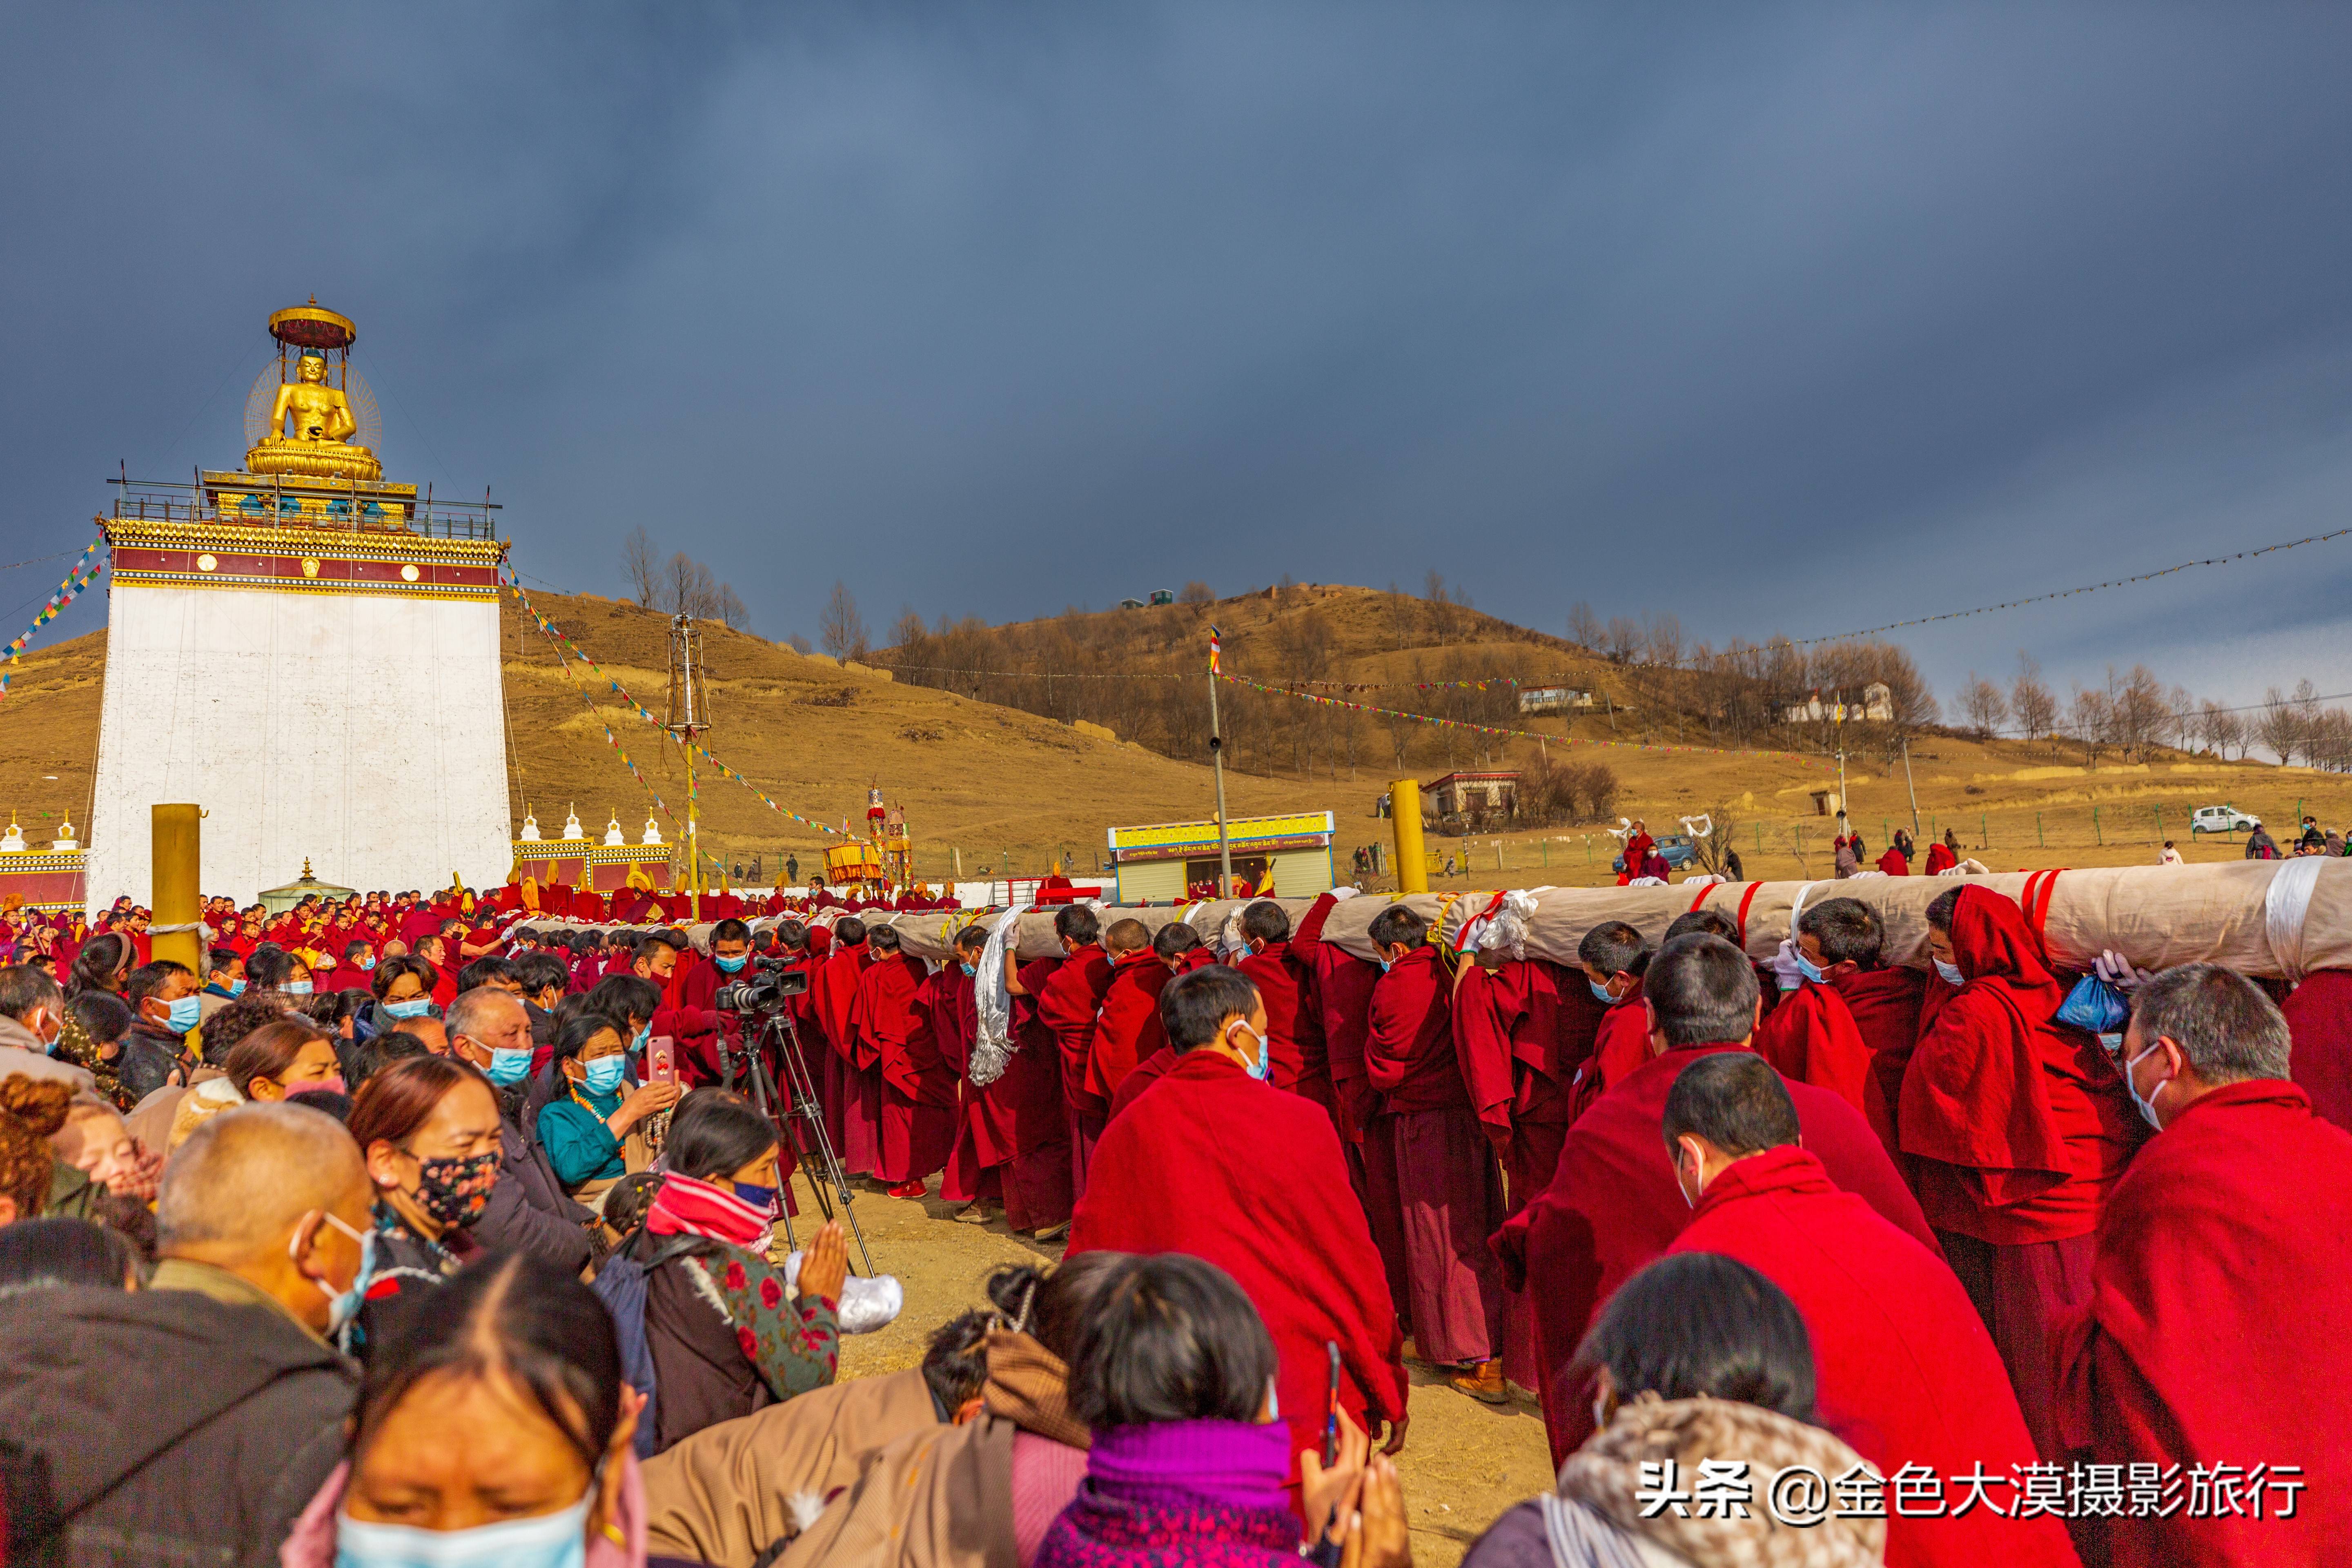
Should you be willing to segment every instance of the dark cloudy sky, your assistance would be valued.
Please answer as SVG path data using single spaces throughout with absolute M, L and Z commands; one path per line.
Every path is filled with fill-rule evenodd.
M 2352 7 L 2331 4 L 1599 6 L 1181 2 L 1160 5 L 8 6 L 0 64 L 0 447 L 9 480 L 0 560 L 78 549 L 120 459 L 137 476 L 233 463 L 268 310 L 309 295 L 357 318 L 394 474 L 503 500 L 524 573 L 570 588 L 616 591 L 618 542 L 635 524 L 720 566 L 770 635 L 806 631 L 839 576 L 879 630 L 902 607 L 1009 619 L 1202 578 L 1226 593 L 1281 577 L 1415 585 L 1435 566 L 1489 610 L 1555 631 L 1580 597 L 1608 614 L 1672 609 L 1694 636 L 1826 634 L 2352 524 Z M 2025 646 L 2063 683 L 2138 658 L 2206 694 L 2244 698 L 2302 675 L 2352 690 L 2352 539 L 2147 588 L 1905 635 L 1948 697 L 1970 667 L 2005 673 Z M 0 609 L 40 595 L 63 563 L 0 574 Z

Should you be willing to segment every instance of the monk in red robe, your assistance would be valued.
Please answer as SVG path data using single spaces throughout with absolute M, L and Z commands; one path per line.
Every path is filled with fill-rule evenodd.
M 1296 1452 L 1320 1446 L 1327 1416 L 1329 1342 L 1341 1352 L 1340 1407 L 1375 1436 L 1386 1426 L 1389 1453 L 1402 1447 L 1408 1417 L 1401 1342 L 1379 1258 L 1349 1187 L 1336 1133 L 1321 1107 L 1262 1081 L 1268 1071 L 1264 1009 L 1250 982 L 1233 969 L 1212 964 L 1177 978 L 1161 994 L 1163 1026 L 1181 1056 L 1175 1068 L 1108 1128 L 1099 1145 L 1094 1173 L 1072 1224 L 1068 1251 L 1186 1252 L 1229 1272 L 1255 1304 L 1280 1357 L 1276 1394 Z
M 1512 1287 L 1528 1289 L 1534 1301 L 1543 1406 L 1555 1464 L 1581 1444 L 1592 1430 L 1589 1381 L 1566 1371 L 1600 1307 L 1617 1287 L 1669 1247 L 1691 1215 L 1687 1198 L 1677 1185 L 1658 1133 L 1665 1100 L 1683 1067 L 1710 1053 L 1747 1049 L 1760 1003 L 1753 966 L 1740 951 L 1718 938 L 1691 934 L 1660 950 L 1644 975 L 1644 1005 L 1654 1023 L 1651 1061 L 1602 1095 L 1570 1129 L 1550 1186 L 1533 1203 L 1507 1222 L 1495 1242 Z M 1918 1208 L 1860 1112 L 1829 1091 L 1791 1084 L 1805 1147 L 1819 1156 L 1831 1179 L 1931 1251 L 1937 1244 Z
M 1402 1308 L 1409 1300 L 1392 1128 L 1367 1076 L 1364 1053 L 1370 1032 L 1370 995 L 1382 972 L 1376 966 L 1320 938 L 1329 914 L 1345 897 L 1359 896 L 1353 888 L 1341 888 L 1321 895 L 1296 928 L 1288 949 L 1307 965 L 1326 1043 L 1343 1151 L 1390 1283 L 1391 1299 Z
M 1906 1067 L 1898 1111 L 1901 1150 L 1912 1161 L 1920 1203 L 2000 1348 L 2039 1452 L 2050 1461 L 2062 1459 L 2051 1345 L 2054 1321 L 2087 1298 L 2098 1212 L 2145 1131 L 2098 1040 L 2054 1021 L 2066 990 L 2051 971 L 2042 944 L 2013 900 L 1981 887 L 1963 887 L 1938 897 L 1927 909 L 1931 949 L 1937 961 L 1956 965 L 1965 983 L 1938 1010 Z
M 878 925 L 868 931 L 866 947 L 873 960 L 858 978 L 850 1023 L 861 1064 L 871 1061 L 881 1080 L 876 1177 L 889 1184 L 889 1195 L 903 1198 L 924 1196 L 928 1178 L 944 1167 L 956 1133 L 955 1076 L 942 1057 L 928 1010 L 919 1000 L 925 975 L 919 962 L 903 953 L 896 929 Z
M 1877 868 L 1890 877 L 1909 876 L 1910 872 L 1909 861 L 1899 847 L 1891 846 L 1876 860 Z
M 1324 1038 L 1307 963 L 1289 952 L 1290 921 L 1279 903 L 1262 899 L 1244 907 L 1241 928 L 1248 951 L 1234 965 L 1255 984 L 1266 1005 L 1274 1053 L 1274 1084 L 1278 1088 L 1304 1095 L 1325 1108 L 1337 1123 L 1338 1110 Z
M 1936 876 L 1958 864 L 1959 858 L 1953 836 L 1948 828 L 1944 838 L 1930 845 L 1923 868 L 1925 876 Z
M 2000 1479 L 1990 1490 L 2004 1501 L 2016 1496 L 2011 1467 L 2032 1466 L 2037 1457 L 1995 1347 L 1963 1289 L 1942 1259 L 1831 1180 L 1819 1157 L 1801 1146 L 1797 1110 L 1780 1077 L 1756 1054 L 1724 1052 L 1699 1057 L 1676 1076 L 1662 1116 L 1662 1135 L 1678 1183 L 1695 1204 L 1688 1224 L 1668 1251 L 1718 1253 L 1758 1269 L 1787 1294 L 1805 1320 L 1813 1350 L 1818 1423 L 1858 1450 L 1882 1478 L 1916 1464 L 1943 1478 L 1967 1473 L 1976 1464 Z M 1896 1568 L 2071 1568 L 2078 1562 L 2063 1524 L 2052 1514 L 2016 1520 L 1988 1507 L 1954 1513 L 1889 1508 L 1885 1561 Z
M 1087 1085 L 1086 1075 L 1092 1055 L 1099 1009 L 1111 980 L 1110 960 L 1099 944 L 1100 925 L 1091 907 L 1066 903 L 1055 911 L 1056 938 L 1065 954 L 1035 997 L 1036 1016 L 1055 1037 L 1061 1063 L 1062 1089 L 1070 1131 L 1074 1194 L 1083 1198 L 1093 1147 L 1108 1118 L 1108 1099 L 1096 1095 Z M 1005 949 L 1009 988 L 1014 996 L 1027 995 L 1011 944 Z
M 747 1070 L 739 1025 L 732 1016 L 721 1016 L 715 1007 L 716 993 L 721 986 L 738 982 L 749 965 L 751 934 L 745 921 L 730 919 L 715 923 L 710 937 L 710 961 L 697 964 L 678 984 L 679 1006 L 709 1013 L 718 1027 L 677 1041 L 677 1057 L 684 1080 L 690 1086 L 722 1082 L 721 1040 L 734 1058 L 724 1065 L 739 1079 Z
M 1153 1019 L 1150 1037 L 1161 1042 L 1121 1082 L 1112 1099 L 1110 1115 L 1114 1120 L 1138 1097 L 1175 1066 L 1177 1056 L 1158 1022 L 1157 997 L 1167 980 L 1214 962 L 1191 924 L 1179 921 L 1164 925 L 1152 938 L 1151 952 L 1165 975 L 1154 991 Z M 1112 994 L 1106 999 L 1105 1015 L 1108 1018 L 1118 990 L 1116 979 Z
M 2292 1080 L 2308 1095 L 2314 1113 L 2339 1127 L 2352 1131 L 2352 971 L 2324 970 L 2307 974 L 2280 1006 L 2293 1034 Z
M 1451 1025 L 1451 984 L 1435 948 L 1427 944 L 1428 921 L 1400 902 L 1375 916 L 1367 931 L 1387 969 L 1373 992 L 1366 1059 L 1369 1076 L 1392 1121 L 1411 1314 L 1420 1358 L 1462 1369 L 1453 1381 L 1459 1390 L 1496 1404 L 1507 1397 L 1501 1369 L 1506 1289 L 1488 1241 L 1505 1217 L 1496 1159 L 1473 1108 Z
M 996 1084 L 982 1086 L 970 1082 L 972 1049 L 978 1035 L 976 974 L 988 933 L 975 924 L 956 931 L 952 957 L 926 979 L 920 999 L 929 1011 L 942 1058 L 959 1081 L 955 1138 L 942 1174 L 941 1198 L 963 1205 L 951 1217 L 961 1222 L 982 1223 L 1006 1205 L 1005 1167 L 1010 1159 L 1009 1114 L 992 1107 L 990 1093 Z
M 2111 1189 L 2099 1218 L 2087 1301 L 2061 1321 L 2061 1426 L 2071 1458 L 2162 1477 L 2147 1489 L 2180 1505 L 2083 1520 L 2086 1552 L 2115 1568 L 2171 1568 L 2171 1563 L 2342 1563 L 2352 1559 L 2352 1301 L 2332 1286 L 2352 1263 L 2352 1135 L 2313 1114 L 2310 1096 L 2288 1079 L 2289 1026 L 2258 985 L 2214 963 L 2184 963 L 2134 991 L 2122 1054 L 2128 1094 L 2157 1132 Z
M 1152 933 L 1137 919 L 1118 920 L 1104 932 L 1104 948 L 1111 962 L 1111 977 L 1103 997 L 1085 1078 L 1086 1090 L 1104 1103 L 1106 1121 L 1122 1083 L 1138 1065 L 1164 1046 L 1158 1017 L 1158 994 L 1171 974 L 1152 951 Z
M 1780 992 L 1779 1005 L 1759 1024 L 1753 1041 L 1754 1050 L 1787 1079 L 1830 1089 L 1866 1114 L 1884 1144 L 1894 1146 L 1892 1106 L 1873 1090 L 1872 1051 L 1841 992 L 1830 984 L 1824 935 L 1844 954 L 1843 938 L 1851 936 L 1875 956 L 1880 932 L 1876 916 L 1857 900 L 1837 899 L 1801 910 L 1797 935 L 1783 952 L 1797 984 Z M 1853 965 L 1855 960 L 1842 955 L 1836 962 L 1840 967 Z
M 1902 1169 L 1895 1132 L 1902 1079 L 1917 1038 L 1924 979 L 1916 970 L 1884 965 L 1884 925 L 1876 912 L 1859 900 L 1835 897 L 1807 907 L 1799 917 L 1799 932 L 1784 956 L 1801 982 L 1797 994 L 1783 992 L 1783 1007 L 1768 1016 L 1757 1037 L 1757 1048 L 1790 1077 L 1842 1089 L 1837 1068 L 1853 1054 L 1838 1024 L 1807 1033 L 1800 1044 L 1789 1047 L 1775 1031 L 1780 1012 L 1796 1008 L 1794 994 L 1825 984 L 1843 1005 L 1868 1058 L 1860 1106 Z M 1811 1020 L 1795 1011 L 1779 1028 L 1791 1032 Z M 1820 1058 L 1821 1078 L 1803 1068 L 1793 1070 L 1783 1056 L 1810 1065 Z
M 2061 1323 L 2062 1426 L 2073 1458 L 2162 1477 L 2147 1489 L 2180 1506 L 2082 1520 L 2090 1549 L 2113 1568 L 2352 1563 L 2352 1300 L 2338 1285 L 2352 1266 L 2352 1135 L 2315 1115 L 2309 1096 L 2290 1079 L 2290 1028 L 2258 986 L 2215 964 L 2170 969 L 2137 988 L 2122 1050 L 2131 1097 L 2159 1129 L 2110 1190 L 2098 1224 L 2087 1301 Z
M 1643 974 L 1651 955 L 1639 931 L 1626 921 L 1603 921 L 1588 930 L 1580 942 L 1578 957 L 1589 994 L 1608 1009 L 1596 1029 L 1594 1047 L 1575 1082 L 1570 1113 L 1571 1124 L 1612 1085 L 1638 1070 L 1650 1058 L 1650 1026 L 1642 998 Z
M 868 1068 L 858 1062 L 858 1046 L 851 1016 L 859 980 L 871 961 L 864 921 L 846 916 L 833 926 L 831 949 L 811 982 L 814 1013 L 828 1045 L 829 1092 L 826 1100 L 829 1131 L 845 1172 L 870 1176 L 878 1169 L 881 1084 L 878 1068 Z
M 1020 966 L 1014 975 L 1021 989 L 1009 993 L 1011 1050 L 1002 1077 L 988 1088 L 1003 1117 L 1008 1223 L 1025 1228 L 1011 1218 L 1017 1210 L 1036 1219 L 1033 1236 L 1049 1241 L 1066 1234 L 1075 1196 L 1076 1162 L 1072 1152 L 1071 1123 L 1065 1100 L 1060 1047 L 1055 1033 L 1040 1016 L 1039 999 L 1066 958 L 1043 957 Z
M 1457 1051 L 1480 1126 L 1500 1156 L 1506 1181 L 1506 1217 L 1517 1213 L 1549 1184 L 1567 1133 L 1575 1071 L 1589 1056 L 1603 1011 L 1578 973 L 1570 977 L 1557 966 L 1538 959 L 1513 958 L 1499 949 L 1461 965 L 1451 1008 Z M 1524 1289 L 1507 1291 L 1501 1357 L 1506 1382 L 1533 1391 L 1539 1378 L 1534 1345 L 1532 1306 Z

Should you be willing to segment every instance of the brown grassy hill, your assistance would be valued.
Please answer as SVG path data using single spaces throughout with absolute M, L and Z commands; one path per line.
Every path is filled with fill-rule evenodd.
M 831 822 L 862 814 L 869 783 L 905 805 L 924 875 L 943 876 L 957 847 L 965 870 L 1040 870 L 1056 855 L 1091 868 L 1108 826 L 1207 816 L 1205 625 L 1223 627 L 1228 671 L 1370 683 L 1515 676 L 1590 687 L 1604 695 L 1601 712 L 1521 717 L 1512 691 L 1415 691 L 1404 686 L 1336 694 L 1366 704 L 1503 725 L 1542 737 L 1497 739 L 1223 688 L 1234 812 L 1333 808 L 1342 850 L 1389 837 L 1372 805 L 1389 779 L 1471 767 L 1600 762 L 1617 780 L 1615 810 L 1671 832 L 1678 816 L 1709 811 L 1729 822 L 1750 876 L 1826 877 L 1832 822 L 1813 814 L 1812 794 L 1836 779 L 1820 735 L 1777 726 L 1758 743 L 1797 751 L 1738 751 L 1717 685 L 1692 672 L 1643 670 L 1468 609 L 1360 588 L 1294 585 L 1204 605 L 1106 612 L 988 629 L 971 622 L 873 656 L 902 667 L 895 681 L 713 626 L 709 645 L 718 727 L 709 746 L 792 809 Z M 2158 751 L 2146 763 L 2088 768 L 2072 742 L 1971 740 L 1924 728 L 1912 731 L 1910 779 L 1874 726 L 1853 733 L 1846 776 L 1852 814 L 1874 852 L 1916 803 L 1922 830 L 1958 829 L 1968 850 L 1999 868 L 2144 862 L 2168 836 L 2197 859 L 2237 855 L 2237 843 L 2192 844 L 2187 812 L 2226 800 L 2282 827 L 2304 805 L 2336 826 L 2352 820 L 2352 778 Z M 593 831 L 614 810 L 634 837 L 651 807 L 604 739 L 606 721 L 677 811 L 683 811 L 683 772 L 674 747 L 606 694 L 591 713 L 542 639 L 510 605 L 504 620 L 515 811 L 528 799 L 551 830 L 573 802 Z M 87 824 L 105 640 L 97 633 L 26 656 L 0 712 L 0 805 L 13 805 L 37 843 L 64 810 Z M 1588 819 L 1443 841 L 1462 870 L 1453 888 L 1601 881 L 1617 846 Z M 666 618 L 623 602 L 546 594 L 535 602 L 649 706 L 661 706 Z M 706 844 L 729 862 L 791 848 L 808 868 L 824 837 L 772 812 L 739 784 L 705 777 Z M 1154 742 L 1174 756 L 1073 728 L 1074 718 Z
M 1210 771 L 1023 712 L 897 681 L 713 625 L 707 644 L 716 728 L 707 743 L 786 807 L 820 820 L 862 819 L 869 784 L 906 808 L 921 875 L 944 876 L 958 847 L 968 877 L 988 867 L 1034 874 L 1065 852 L 1077 868 L 1093 868 L 1109 826 L 1205 817 L 1213 810 Z M 518 823 L 527 799 L 551 832 L 573 803 L 593 835 L 615 810 L 634 840 L 652 807 L 604 737 L 606 721 L 675 811 L 685 812 L 684 770 L 676 748 L 595 683 L 594 717 L 530 622 L 509 603 L 503 615 L 505 682 L 515 760 L 511 788 Z M 26 656 L 0 713 L 0 805 L 16 805 L 32 838 L 46 839 L 60 810 L 87 824 L 106 641 L 99 632 Z M 609 599 L 534 595 L 538 606 L 647 706 L 660 711 L 665 684 L 667 617 Z M 701 795 L 705 845 L 729 862 L 793 850 L 806 875 L 825 837 L 775 814 L 741 785 L 704 773 Z M 1235 814 L 1339 806 L 1332 789 L 1297 781 L 1237 778 L 1228 792 Z

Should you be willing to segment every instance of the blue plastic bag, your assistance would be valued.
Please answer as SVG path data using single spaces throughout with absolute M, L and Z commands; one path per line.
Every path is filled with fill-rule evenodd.
M 2105 980 L 2095 974 L 2086 976 L 2075 984 L 2055 1015 L 2058 1022 L 2095 1035 L 2120 1033 L 2130 1016 L 2130 1007 L 2123 994 Z

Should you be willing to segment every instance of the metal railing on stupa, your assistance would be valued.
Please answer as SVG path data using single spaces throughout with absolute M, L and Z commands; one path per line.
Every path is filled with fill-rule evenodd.
M 428 484 L 421 496 L 415 486 L 202 471 L 188 484 L 121 477 L 109 482 L 116 489 L 110 516 L 119 520 L 210 524 L 250 524 L 369 532 L 402 531 L 428 537 L 491 540 L 499 537 L 493 514 L 503 508 L 493 500 L 457 501 L 436 498 Z

